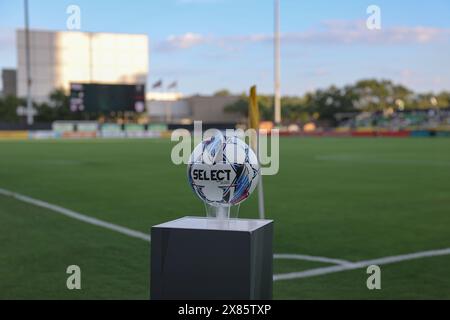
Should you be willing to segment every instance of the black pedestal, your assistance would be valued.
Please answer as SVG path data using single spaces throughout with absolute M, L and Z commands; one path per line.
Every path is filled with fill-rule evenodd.
M 151 299 L 272 299 L 272 283 L 273 273 L 272 269 L 273 253 L 272 249 L 273 225 L 272 220 L 250 220 L 240 219 L 222 220 L 193 217 L 186 217 L 151 227 Z

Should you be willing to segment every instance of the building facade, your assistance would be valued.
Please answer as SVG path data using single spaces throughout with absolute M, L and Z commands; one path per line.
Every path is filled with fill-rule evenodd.
M 145 84 L 148 75 L 149 53 L 148 35 L 140 34 L 88 33 L 80 32 L 61 32 L 30 30 L 30 57 L 31 95 L 34 101 L 40 102 L 47 101 L 50 93 L 56 89 L 62 89 L 69 92 L 71 82 L 80 83 L 131 84 Z M 26 69 L 25 30 L 17 30 L 17 94 L 21 97 L 26 96 L 27 88 Z
M 243 116 L 240 114 L 235 112 L 231 113 L 226 111 L 226 107 L 237 102 L 240 98 L 240 96 L 205 96 L 195 95 L 197 96 L 192 96 L 186 99 L 190 107 L 192 119 L 196 121 L 201 121 L 205 123 L 236 123 L 242 120 Z
M 176 99 L 159 99 L 147 94 L 147 109 L 149 117 L 152 122 L 163 122 L 175 124 L 188 124 L 194 121 L 201 121 L 207 124 L 235 124 L 246 120 L 240 113 L 231 113 L 226 111 L 227 106 L 236 102 L 240 99 L 240 96 L 203 96 L 197 95 L 184 98 L 180 97 Z
M 2 72 L 3 95 L 4 96 L 16 96 L 17 94 L 17 75 L 16 70 L 12 69 L 3 69 Z

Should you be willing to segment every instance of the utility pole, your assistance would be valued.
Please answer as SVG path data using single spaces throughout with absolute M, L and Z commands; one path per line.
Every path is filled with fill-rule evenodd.
M 29 23 L 28 0 L 24 0 L 25 18 L 25 40 L 26 62 L 26 69 L 27 91 L 27 105 L 26 109 L 27 119 L 27 125 L 32 126 L 34 121 L 33 116 L 31 93 L 31 86 L 32 84 L 30 68 L 30 46 Z
M 274 98 L 274 121 L 276 125 L 281 125 L 281 103 L 280 80 L 280 0 L 275 0 L 274 3 L 274 89 L 275 93 Z

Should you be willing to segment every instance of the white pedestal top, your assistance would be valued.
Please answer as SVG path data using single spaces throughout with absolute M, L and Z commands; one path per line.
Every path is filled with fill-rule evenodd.
M 154 226 L 154 227 L 159 228 L 193 229 L 198 230 L 225 230 L 232 231 L 251 232 L 273 222 L 273 220 L 249 219 L 223 219 L 200 217 L 192 217 L 188 216 Z

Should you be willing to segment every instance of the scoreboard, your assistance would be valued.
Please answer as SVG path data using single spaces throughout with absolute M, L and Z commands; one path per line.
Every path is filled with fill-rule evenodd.
M 71 83 L 70 88 L 70 108 L 72 112 L 82 112 L 105 113 L 124 111 L 145 112 L 145 86 L 142 84 L 131 85 L 127 84 L 106 84 L 84 83 Z

